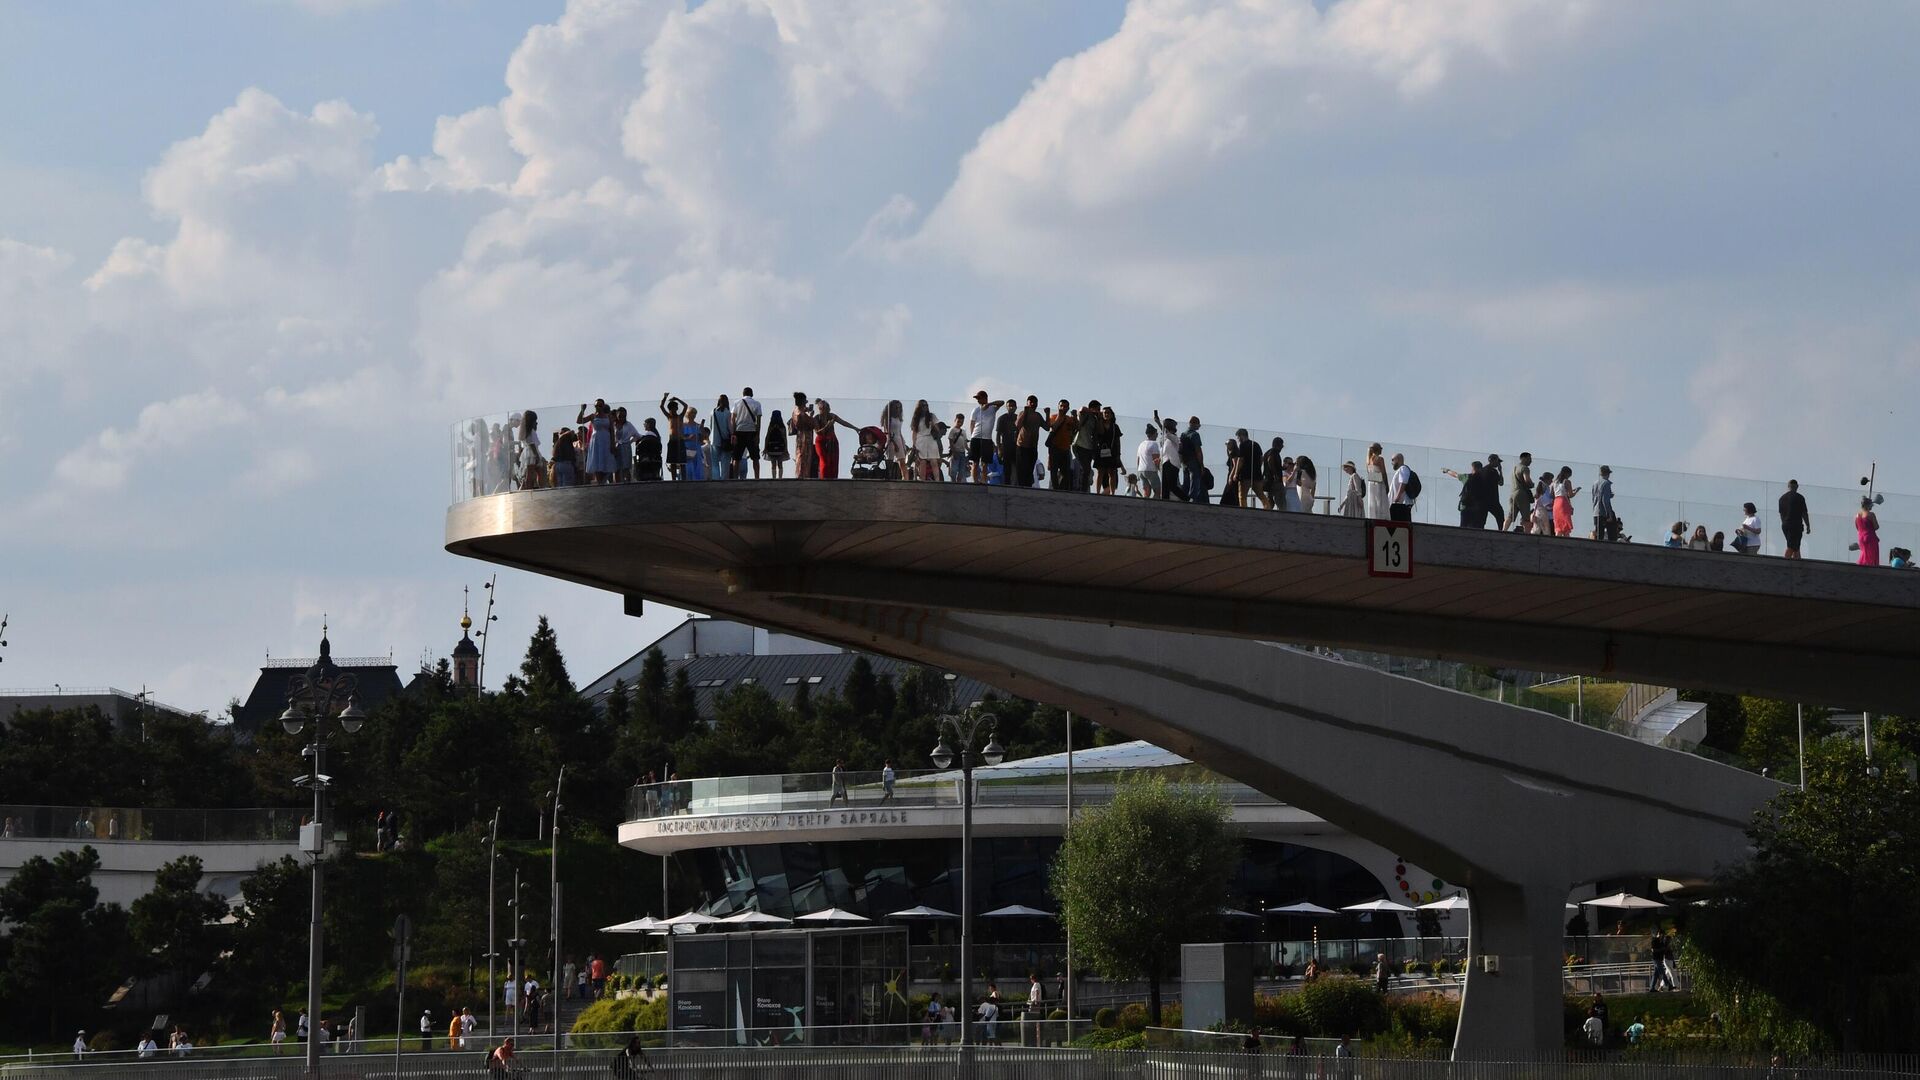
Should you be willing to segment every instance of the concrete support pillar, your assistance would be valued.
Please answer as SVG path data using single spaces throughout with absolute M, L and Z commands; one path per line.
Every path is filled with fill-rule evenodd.
M 1534 1060 L 1563 1044 L 1564 903 L 1570 887 L 1564 883 L 1496 884 L 1470 887 L 1469 963 L 1454 1054 L 1457 1060 Z M 1494 957 L 1497 971 L 1488 971 L 1483 957 Z

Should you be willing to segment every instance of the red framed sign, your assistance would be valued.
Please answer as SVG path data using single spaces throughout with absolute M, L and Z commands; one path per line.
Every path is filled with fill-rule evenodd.
M 1366 524 L 1368 571 L 1371 577 L 1409 578 L 1413 576 L 1413 527 L 1409 522 L 1368 519 Z

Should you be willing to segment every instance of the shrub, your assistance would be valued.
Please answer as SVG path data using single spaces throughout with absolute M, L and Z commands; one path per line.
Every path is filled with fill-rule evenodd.
M 1304 1036 L 1310 1033 L 1312 1026 L 1304 1011 L 1301 996 L 1297 991 L 1278 995 L 1256 995 L 1254 1002 L 1254 1021 L 1264 1032 L 1292 1036 Z
M 1451 962 L 1444 957 L 1435 959 L 1431 965 L 1431 971 L 1434 976 L 1438 977 L 1448 974 L 1451 968 Z
M 664 1030 L 666 1026 L 666 999 L 661 995 L 648 1000 L 632 997 L 618 999 L 607 997 L 591 1004 L 579 1014 L 571 1030 L 575 1033 L 617 1033 Z
M 1121 1028 L 1107 1027 L 1094 1030 L 1074 1039 L 1070 1045 L 1077 1048 L 1120 1050 L 1145 1049 L 1145 1035 L 1140 1032 L 1128 1032 Z
M 1403 1032 L 1415 1043 L 1425 1043 L 1436 1040 L 1450 1045 L 1457 1027 L 1460 1007 L 1457 999 L 1443 994 L 1428 993 L 1397 1000 L 1390 1005 L 1392 1029 Z
M 1302 1007 L 1312 1027 L 1312 1034 L 1324 1037 L 1351 1035 L 1363 1038 L 1384 1031 L 1389 1024 L 1385 998 L 1368 979 L 1329 975 L 1305 984 L 1299 993 Z
M 1181 1003 L 1163 1003 L 1161 1026 L 1169 1028 L 1179 1028 L 1183 1026 L 1183 1009 Z
M 1117 1016 L 1116 1011 L 1111 1007 L 1102 1007 L 1095 1012 L 1093 1020 L 1096 1029 L 1110 1029 L 1115 1027 Z
M 1047 1016 L 1048 1021 L 1063 1021 L 1069 1018 L 1065 1010 L 1060 1008 L 1054 1008 Z
M 1119 1015 L 1119 1026 L 1129 1032 L 1140 1032 L 1147 1026 L 1149 1017 L 1147 1006 L 1139 1002 L 1132 1002 L 1123 1007 Z

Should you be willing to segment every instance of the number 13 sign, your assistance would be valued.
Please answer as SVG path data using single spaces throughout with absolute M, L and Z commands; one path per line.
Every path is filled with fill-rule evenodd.
M 1413 577 L 1413 531 L 1410 524 L 1404 522 L 1369 520 L 1367 526 L 1370 576 L 1408 578 Z

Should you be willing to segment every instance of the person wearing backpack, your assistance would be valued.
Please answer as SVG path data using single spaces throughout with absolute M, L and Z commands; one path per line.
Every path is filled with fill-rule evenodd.
M 1406 465 L 1402 454 L 1397 453 L 1392 456 L 1392 499 L 1390 511 L 1390 520 L 1410 522 L 1415 504 L 1421 492 L 1421 483 L 1417 473 Z

